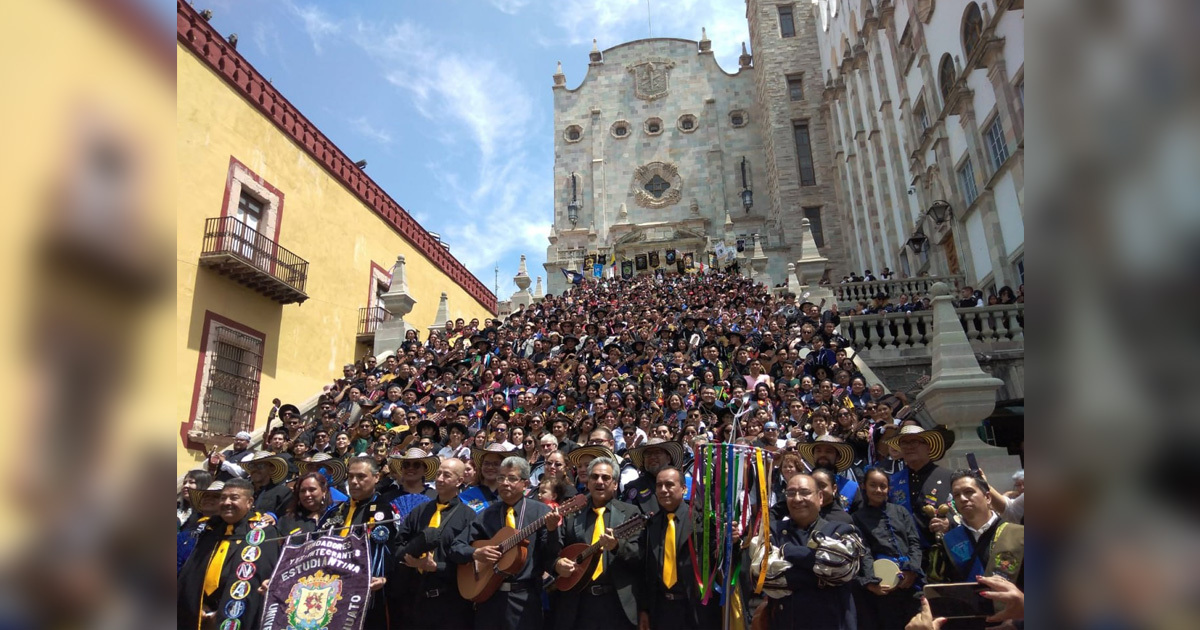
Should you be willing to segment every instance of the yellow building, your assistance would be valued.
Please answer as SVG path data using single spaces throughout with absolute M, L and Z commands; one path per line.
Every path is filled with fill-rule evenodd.
M 207 449 L 226 444 L 237 430 L 262 431 L 274 398 L 298 404 L 313 398 L 340 373 L 341 366 L 362 356 L 359 332 L 360 309 L 374 307 L 377 293 L 390 282 L 389 272 L 398 255 L 405 255 L 409 292 L 417 302 L 404 320 L 423 331 L 434 321 L 441 293 L 447 292 L 450 318 L 483 319 L 496 313 L 496 297 L 282 95 L 187 3 L 177 3 L 178 186 L 177 257 L 177 396 L 180 427 L 177 445 L 179 472 L 195 467 Z

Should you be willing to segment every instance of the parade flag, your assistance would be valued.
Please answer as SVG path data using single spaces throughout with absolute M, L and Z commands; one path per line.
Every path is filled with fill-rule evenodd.
M 293 628 L 325 628 L 329 630 L 362 630 L 368 603 L 370 578 L 368 545 L 365 536 L 352 535 L 345 537 L 327 536 L 296 546 L 284 546 L 269 585 L 263 608 L 262 630 L 287 630 Z
M 596 278 L 601 278 L 603 274 L 604 264 L 593 264 L 593 276 Z
M 648 263 L 651 268 L 658 268 L 660 264 L 659 255 L 658 251 L 654 251 L 649 253 Z
M 635 261 L 636 269 L 640 271 L 647 269 L 647 254 L 639 254 L 635 256 Z
M 572 284 L 577 285 L 581 284 L 584 278 L 582 274 L 577 272 L 566 270 L 568 269 L 561 269 L 568 282 Z
M 675 265 L 677 260 L 676 250 L 672 249 L 667 249 L 665 256 L 665 261 L 667 265 Z
M 621 265 L 621 275 L 623 279 L 631 279 L 633 276 L 633 261 L 623 261 Z

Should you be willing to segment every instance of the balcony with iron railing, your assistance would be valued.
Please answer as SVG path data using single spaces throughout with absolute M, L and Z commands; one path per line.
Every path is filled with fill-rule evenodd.
M 235 217 L 227 216 L 206 219 L 199 265 L 209 268 L 282 304 L 303 303 L 308 297 L 305 291 L 309 263 Z
M 377 306 L 373 307 L 364 307 L 359 309 L 358 318 L 357 337 L 357 341 L 361 343 L 368 342 L 373 339 L 377 330 L 379 325 L 391 319 L 391 314 L 383 306 Z

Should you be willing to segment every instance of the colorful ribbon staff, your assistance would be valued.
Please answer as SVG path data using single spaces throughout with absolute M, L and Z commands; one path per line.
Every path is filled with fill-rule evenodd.
M 734 538 L 760 532 L 765 542 L 769 543 L 769 521 L 766 514 L 770 473 L 769 461 L 762 449 L 738 444 L 717 443 L 701 445 L 694 460 L 692 477 L 697 486 L 691 493 L 690 506 L 692 513 L 699 515 L 699 527 L 694 529 L 688 543 L 694 574 L 703 603 L 707 604 L 715 592 L 719 592 L 719 601 L 725 608 L 725 626 L 736 625 L 745 617 L 738 609 L 743 605 L 737 583 L 740 555 L 734 545 Z M 755 593 L 762 593 L 765 569 L 755 585 Z M 758 510 L 752 511 L 753 494 L 757 494 Z M 757 493 L 752 494 L 751 481 L 757 480 Z

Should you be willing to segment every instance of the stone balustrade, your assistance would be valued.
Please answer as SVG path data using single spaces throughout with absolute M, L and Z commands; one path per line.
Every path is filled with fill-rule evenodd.
M 965 277 L 959 274 L 954 276 L 909 278 L 839 284 L 831 285 L 839 304 L 855 304 L 861 301 L 872 301 L 875 295 L 881 292 L 890 296 L 893 300 L 901 294 L 915 294 L 918 298 L 923 297 L 928 293 L 930 287 L 937 282 L 944 282 L 953 287 L 957 288 L 961 287 Z
M 842 317 L 840 327 L 841 333 L 856 351 L 922 349 L 931 342 L 933 333 L 932 310 L 846 316 Z M 956 309 L 969 341 L 974 345 L 1010 342 L 1023 345 L 1023 304 L 1012 304 L 983 307 Z

